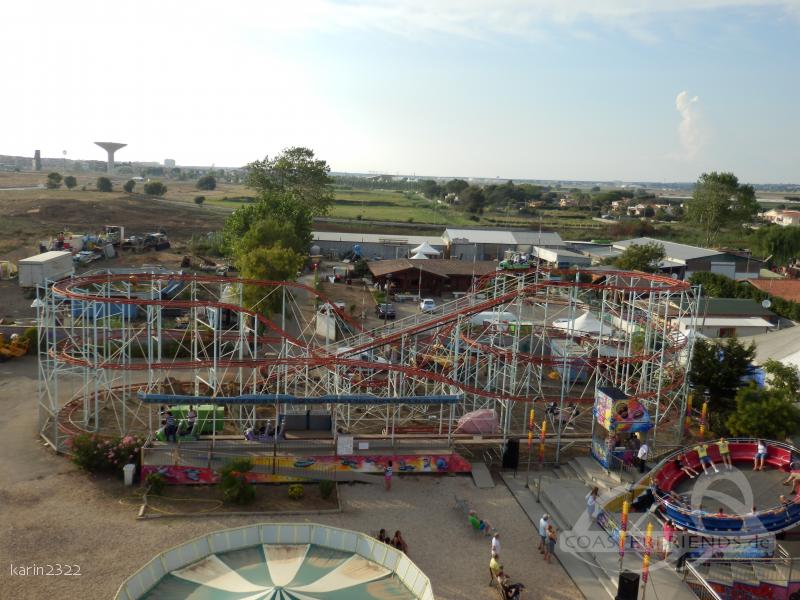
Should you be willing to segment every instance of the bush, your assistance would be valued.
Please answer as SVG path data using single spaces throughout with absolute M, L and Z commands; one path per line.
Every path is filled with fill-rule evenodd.
M 123 185 L 123 190 L 127 193 L 131 193 L 134 191 L 136 183 L 134 180 L 130 179 Z
M 253 466 L 252 462 L 247 459 L 236 459 L 226 464 L 221 471 L 219 486 L 222 492 L 223 501 L 227 503 L 244 504 L 251 503 L 255 498 L 255 489 L 252 483 L 248 482 L 246 474 L 252 470 Z
M 144 188 L 145 194 L 157 196 L 163 196 L 167 191 L 167 186 L 159 181 L 154 181 L 145 183 Z
M 203 204 L 205 200 L 205 196 L 199 195 L 201 196 L 195 196 L 194 199 L 194 203 L 198 205 L 202 205 Z
M 66 187 L 71 190 L 72 189 L 77 186 L 77 181 L 75 177 L 71 175 L 67 175 L 63 180 Z
M 98 177 L 96 183 L 96 189 L 100 192 L 104 192 L 108 193 L 113 191 L 113 186 L 111 180 L 107 177 Z
M 334 482 L 330 480 L 321 480 L 319 484 L 321 498 L 326 500 L 331 497 L 334 490 L 335 486 Z
M 293 500 L 299 500 L 303 498 L 304 494 L 304 486 L 301 484 L 293 484 L 289 486 L 288 491 L 289 498 Z
M 32 327 L 29 327 L 25 329 L 21 337 L 28 340 L 28 347 L 27 354 L 30 355 L 36 354 L 38 350 L 38 330 L 36 326 Z
M 214 176 L 210 175 L 206 175 L 199 178 L 196 185 L 197 189 L 204 190 L 214 190 L 216 187 L 216 180 Z
M 55 172 L 48 173 L 46 185 L 48 189 L 56 189 L 60 187 L 62 182 L 62 177 L 59 173 Z
M 84 433 L 74 436 L 70 442 L 73 462 L 81 468 L 90 472 L 113 472 L 122 475 L 122 467 L 130 463 L 138 465 L 140 460 L 140 449 L 145 444 L 143 440 L 135 436 L 118 437 L 109 439 L 93 434 Z
M 149 489 L 148 493 L 154 495 L 160 495 L 163 491 L 166 484 L 166 478 L 161 474 L 156 472 L 152 472 L 147 475 L 146 479 L 146 483 Z

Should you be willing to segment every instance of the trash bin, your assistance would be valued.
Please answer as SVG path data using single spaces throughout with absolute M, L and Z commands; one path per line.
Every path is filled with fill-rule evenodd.
M 136 464 L 127 464 L 123 466 L 124 478 L 124 482 L 125 486 L 132 486 L 135 473 L 136 469 Z

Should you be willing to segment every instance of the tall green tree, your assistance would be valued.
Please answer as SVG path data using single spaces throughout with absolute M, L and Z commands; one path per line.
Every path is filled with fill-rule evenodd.
M 223 237 L 229 252 L 235 253 L 239 244 L 256 224 L 263 221 L 278 221 L 284 223 L 291 231 L 291 239 L 286 237 L 284 247 L 300 248 L 293 239 L 303 240 L 304 253 L 308 251 L 312 238 L 313 215 L 307 207 L 298 201 L 292 193 L 284 190 L 263 193 L 256 202 L 240 206 L 226 219 L 223 230 Z
M 614 263 L 617 267 L 627 270 L 635 270 L 647 272 L 655 272 L 659 270 L 658 263 L 665 258 L 664 246 L 656 242 L 652 242 L 644 245 L 634 244 L 627 247 L 620 256 L 615 259 Z
M 731 435 L 772 439 L 781 441 L 800 430 L 800 411 L 795 404 L 784 392 L 773 389 L 759 389 L 756 384 L 752 383 L 736 393 L 736 407 L 727 420 L 727 426 Z
M 241 253 L 237 257 L 235 263 L 242 278 L 272 281 L 287 281 L 295 279 L 305 260 L 305 256 L 289 248 L 284 247 L 280 242 L 270 247 L 257 247 Z M 249 285 L 245 285 L 243 292 L 245 307 L 267 315 L 280 310 L 283 298 L 279 288 Z
M 134 191 L 136 183 L 133 179 L 129 179 L 131 180 L 126 181 L 124 185 L 123 186 L 123 190 L 127 193 L 131 193 Z
M 75 177 L 71 175 L 67 175 L 69 176 L 64 177 L 64 184 L 67 188 L 71 190 L 77 186 L 77 181 Z
M 448 181 L 445 185 L 445 191 L 448 193 L 453 193 L 457 195 L 469 187 L 469 183 L 462 179 L 453 179 Z
M 721 229 L 733 225 L 739 225 L 749 222 L 756 215 L 758 207 L 753 186 L 741 184 L 733 173 L 725 172 L 702 173 L 695 185 L 692 198 L 688 203 L 687 219 L 699 227 L 706 246 L 712 246 L 716 240 Z
M 762 365 L 764 370 L 769 377 L 768 382 L 771 389 L 783 394 L 790 400 L 795 401 L 800 393 L 800 372 L 796 366 L 783 364 L 779 361 L 773 359 L 769 359 Z
M 734 408 L 734 397 L 742 385 L 742 379 L 748 372 L 755 355 L 755 344 L 746 346 L 736 338 L 729 338 L 724 343 L 701 340 L 697 340 L 694 345 L 689 375 L 690 381 L 699 392 L 708 391 L 712 404 L 712 409 L 722 413 L 727 413 Z
M 482 214 L 487 201 L 484 191 L 480 188 L 475 186 L 470 186 L 463 191 L 460 195 L 460 199 L 466 211 L 475 214 Z
M 316 158 L 313 150 L 303 147 L 290 147 L 272 159 L 268 157 L 248 164 L 247 185 L 266 195 L 285 192 L 290 193 L 311 216 L 326 214 L 333 201 L 334 195 L 331 185 L 333 181 L 329 174 L 330 168 L 326 161 Z
M 760 255 L 767 257 L 771 257 L 773 264 L 786 264 L 794 260 L 800 253 L 800 227 L 792 226 L 768 225 L 759 228 L 755 235 L 755 246 Z

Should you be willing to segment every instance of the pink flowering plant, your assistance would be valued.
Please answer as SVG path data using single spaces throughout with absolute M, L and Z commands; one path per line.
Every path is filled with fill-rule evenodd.
M 130 463 L 138 465 L 140 460 L 140 450 L 144 444 L 144 440 L 136 436 L 130 436 L 109 438 L 89 433 L 82 433 L 73 437 L 70 444 L 73 462 L 83 469 L 92 472 L 113 472 L 121 474 L 123 466 Z

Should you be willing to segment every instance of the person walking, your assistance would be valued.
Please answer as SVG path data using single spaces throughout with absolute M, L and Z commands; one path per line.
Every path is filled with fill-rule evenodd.
M 501 566 L 499 562 L 499 555 L 493 553 L 489 564 L 490 574 L 490 586 L 494 585 L 497 577 L 501 570 Z
M 501 552 L 500 535 L 499 533 L 495 533 L 492 538 L 491 547 L 491 553 L 495 555 L 499 556 Z
M 385 488 L 387 492 L 391 491 L 392 484 L 393 468 L 393 464 L 391 460 L 389 460 L 387 465 L 384 470 L 384 474 Z
M 644 473 L 646 469 L 646 462 L 649 449 L 647 443 L 643 442 L 639 448 L 637 452 L 637 460 L 639 469 L 639 473 Z
M 538 529 L 539 534 L 540 538 L 540 542 L 538 547 L 539 553 L 544 555 L 545 551 L 547 532 L 547 527 L 549 519 L 549 516 L 546 512 L 541 518 L 539 522 Z
M 599 488 L 596 486 L 591 489 L 591 491 L 585 496 L 587 507 L 587 511 L 589 516 L 592 521 L 595 519 L 597 508 L 597 501 L 599 493 Z
M 662 549 L 663 560 L 667 560 L 672 548 L 672 541 L 674 536 L 675 530 L 670 519 L 667 519 L 662 528 L 662 532 L 661 551 Z

